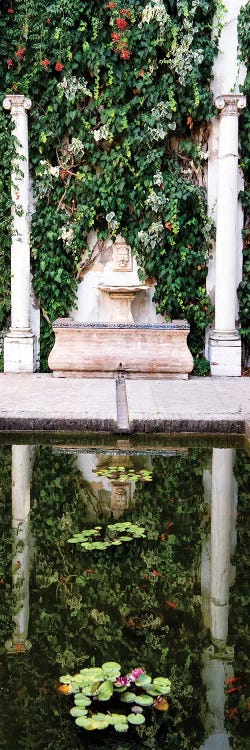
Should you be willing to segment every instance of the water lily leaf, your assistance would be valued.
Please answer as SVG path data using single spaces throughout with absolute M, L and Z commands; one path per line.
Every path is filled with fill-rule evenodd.
M 133 706 L 131 710 L 134 714 L 141 713 L 139 714 L 143 713 L 143 709 L 142 707 L 137 705 L 138 706 Z
M 153 680 L 153 684 L 158 692 L 158 694 L 165 694 L 163 695 L 170 693 L 171 687 L 171 682 L 168 678 L 158 677 Z
M 95 721 L 99 722 L 108 721 L 108 716 L 105 714 L 100 712 L 96 714 L 91 715 L 93 716 L 92 717 Z
M 87 716 L 87 708 L 85 708 L 78 706 L 74 706 L 72 709 L 71 707 L 70 714 L 73 717 Z
M 152 684 L 152 679 L 150 675 L 145 674 L 141 674 L 136 680 L 135 683 L 137 686 L 146 688 Z
M 72 682 L 73 678 L 73 676 L 68 674 L 66 675 L 60 676 L 59 679 L 60 683 L 66 684 L 70 684 Z
M 83 708 L 88 706 L 91 705 L 91 701 L 89 697 L 85 696 L 81 693 L 79 693 L 75 695 L 74 699 L 75 705 L 80 707 L 82 706 Z
M 115 692 L 120 693 L 122 693 L 126 691 L 127 690 L 127 686 L 126 685 L 124 686 L 117 685 L 115 682 L 114 685 Z
M 136 697 L 137 697 L 135 693 L 131 691 L 127 691 L 123 696 L 122 694 L 121 700 L 122 702 L 127 703 L 131 703 L 135 701 Z
M 135 696 L 135 703 L 138 705 L 145 707 L 149 707 L 153 705 L 153 698 L 149 695 L 148 694 L 146 695 Z
M 78 717 L 75 719 L 75 723 L 79 726 L 89 731 L 93 731 L 95 728 L 94 721 L 90 718 L 82 716 L 83 717 Z
M 120 724 L 123 723 L 127 724 L 127 716 L 123 714 L 119 714 L 113 713 L 108 717 L 109 719 L 110 725 Z
M 80 717 L 76 718 L 76 724 L 81 727 L 89 731 L 92 731 L 96 729 L 100 730 L 105 729 L 109 726 L 109 722 L 106 719 L 102 721 L 95 721 L 95 719 L 94 714 L 91 718 L 85 717 Z
M 118 546 L 122 544 L 121 540 L 119 539 L 117 539 L 112 542 L 112 546 Z
M 143 714 L 136 714 L 132 713 L 128 715 L 128 722 L 133 725 L 137 725 L 137 726 L 141 725 L 145 723 L 145 718 Z
M 88 679 L 88 681 L 97 681 L 104 680 L 105 678 L 105 673 L 104 673 L 102 668 L 92 667 L 94 668 L 85 668 L 81 670 L 80 669 L 80 674 L 86 676 Z
M 144 688 L 146 689 L 146 693 L 150 695 L 150 696 L 157 697 L 159 694 L 158 690 L 153 686 L 148 687 L 150 688 Z
M 121 666 L 119 663 L 115 662 L 106 662 L 102 664 L 102 669 L 105 673 L 106 674 L 110 671 L 115 671 L 118 677 L 121 671 Z
M 101 684 L 98 690 L 98 700 L 101 701 L 105 701 L 109 700 L 113 693 L 113 685 L 111 681 L 107 680 L 102 683 Z
M 116 732 L 124 733 L 128 731 L 128 724 L 122 723 L 120 724 L 116 724 L 115 723 L 114 728 Z
M 133 538 L 134 537 L 128 536 L 121 536 L 120 539 L 120 541 L 131 541 Z

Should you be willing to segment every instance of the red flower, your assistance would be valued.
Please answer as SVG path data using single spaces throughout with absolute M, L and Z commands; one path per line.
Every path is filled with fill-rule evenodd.
M 115 2 L 109 2 L 106 7 L 110 9 L 115 8 L 117 5 L 117 3 Z
M 47 71 L 49 64 L 50 66 L 50 60 L 49 62 L 48 58 L 44 58 L 46 59 L 41 60 L 39 64 L 45 68 Z
M 128 25 L 127 21 L 123 18 L 118 18 L 115 22 L 117 27 L 121 30 L 124 30 Z
M 51 18 L 47 18 L 46 20 L 47 24 L 50 24 L 51 22 Z
M 10 69 L 12 67 L 13 63 L 13 62 L 12 58 L 8 58 L 7 63 L 8 69 Z
M 14 9 L 11 7 L 7 9 L 7 11 L 9 14 L 13 14 L 14 13 Z
M 130 18 L 131 14 L 131 11 L 128 9 L 121 9 L 120 13 L 124 15 L 128 18 Z
M 58 61 L 58 63 L 57 61 L 55 65 L 55 69 L 57 72 L 61 72 L 64 68 L 64 64 Z
M 15 53 L 16 56 L 21 60 L 23 60 L 24 54 L 25 56 L 26 48 L 19 48 Z
M 130 59 L 131 54 L 129 50 L 125 48 L 126 49 L 121 50 L 120 54 L 120 58 L 124 60 L 126 60 Z
M 121 34 L 117 32 L 113 32 L 112 34 L 111 32 L 111 37 L 114 42 L 118 42 L 121 38 Z

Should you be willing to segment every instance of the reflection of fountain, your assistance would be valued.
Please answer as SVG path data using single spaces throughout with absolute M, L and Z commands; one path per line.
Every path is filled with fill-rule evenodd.
M 134 494 L 137 481 L 129 478 L 129 470 L 140 478 L 140 471 L 143 469 L 151 469 L 151 457 L 146 455 L 142 456 L 133 455 L 131 456 L 121 454 L 117 455 L 113 454 L 109 455 L 92 453 L 77 453 L 77 463 L 80 470 L 86 483 L 86 488 L 82 490 L 83 500 L 86 495 L 86 509 L 88 516 L 88 520 L 95 521 L 104 515 L 107 519 L 111 514 L 114 519 L 118 519 L 128 508 Z M 120 471 L 121 467 L 124 467 L 126 478 L 122 482 L 120 475 L 125 473 Z M 110 471 L 114 473 L 110 476 Z
M 56 377 L 77 376 L 97 376 L 114 377 L 116 373 L 123 372 L 128 377 L 187 378 L 193 367 L 193 360 L 187 345 L 187 336 L 189 332 L 189 326 L 186 321 L 175 321 L 167 323 L 161 318 L 160 323 L 153 305 L 150 286 L 140 283 L 137 270 L 133 268 L 133 261 L 131 249 L 122 237 L 118 235 L 112 247 L 112 262 L 107 262 L 97 285 L 98 299 L 95 318 L 88 316 L 88 311 L 84 311 L 84 320 L 60 319 L 54 322 L 55 343 L 48 360 L 50 369 Z M 141 306 L 144 310 L 145 317 L 142 322 L 140 315 Z
M 13 445 L 12 450 L 12 527 L 14 540 L 13 541 L 13 590 L 16 596 L 16 613 L 13 618 L 14 624 L 12 639 L 7 641 L 5 645 L 8 652 L 15 653 L 30 650 L 31 644 L 28 638 L 29 612 L 29 565 L 30 561 L 29 546 L 29 523 L 30 501 L 30 483 L 31 465 L 30 456 L 31 450 L 29 445 Z
M 229 737 L 224 727 L 225 695 L 225 681 L 233 676 L 232 663 L 234 653 L 233 648 L 227 645 L 229 601 L 229 588 L 233 571 L 230 564 L 230 555 L 233 551 L 235 540 L 234 525 L 236 493 L 237 489 L 233 474 L 233 465 L 234 453 L 233 449 L 213 449 L 212 471 L 211 526 L 211 540 L 203 544 L 201 578 L 201 587 L 202 597 L 205 602 L 203 609 L 206 625 L 209 618 L 212 643 L 205 651 L 203 655 L 203 667 L 202 676 L 207 692 L 208 713 L 206 717 L 205 726 L 208 737 L 201 750 L 230 750 Z M 208 611 L 208 598 L 210 590 L 210 611 Z M 208 476 L 206 476 L 206 487 L 208 487 Z

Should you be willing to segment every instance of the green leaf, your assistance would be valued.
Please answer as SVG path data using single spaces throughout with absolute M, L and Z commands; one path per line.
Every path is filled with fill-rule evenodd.
M 70 713 L 71 716 L 74 717 L 86 716 L 87 714 L 87 708 L 82 708 L 79 706 L 75 706 L 71 708 Z
M 132 713 L 128 715 L 128 721 L 130 724 L 138 726 L 144 724 L 145 722 L 145 717 L 141 714 L 134 714 Z
M 123 696 L 122 694 L 121 700 L 122 702 L 127 703 L 131 703 L 135 701 L 136 697 L 137 697 L 135 693 L 131 691 L 127 691 Z
M 98 700 L 101 701 L 106 701 L 110 699 L 113 694 L 113 685 L 111 681 L 107 680 L 101 684 L 98 690 Z
M 139 696 L 136 696 L 135 699 L 135 703 L 140 706 L 145 707 L 149 707 L 153 705 L 153 698 L 149 695 L 143 695 Z

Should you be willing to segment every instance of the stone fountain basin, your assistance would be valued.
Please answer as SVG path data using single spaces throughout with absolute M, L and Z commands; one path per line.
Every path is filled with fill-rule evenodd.
M 62 318 L 56 320 L 53 326 L 55 337 L 55 344 L 49 356 L 48 363 L 54 377 L 116 377 L 118 373 L 124 373 L 127 378 L 171 378 L 186 379 L 193 368 L 193 359 L 187 345 L 187 336 L 190 330 L 188 323 L 184 321 L 156 324 L 118 323 L 100 323 L 82 322 Z
M 99 284 L 98 288 L 102 291 L 109 293 L 119 293 L 123 295 L 124 294 L 125 295 L 131 293 L 135 294 L 137 292 L 147 290 L 150 288 L 146 285 L 140 284 L 136 284 L 118 285 L 113 284 L 107 285 L 103 284 Z

